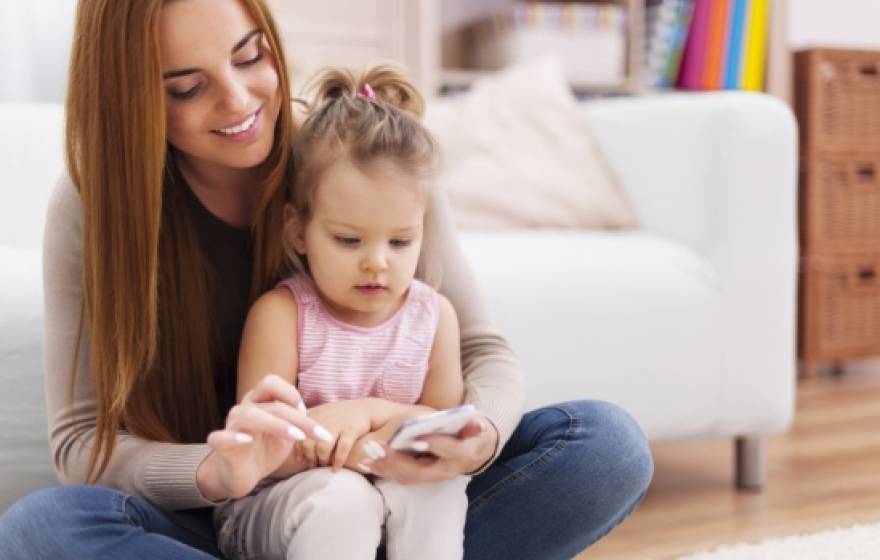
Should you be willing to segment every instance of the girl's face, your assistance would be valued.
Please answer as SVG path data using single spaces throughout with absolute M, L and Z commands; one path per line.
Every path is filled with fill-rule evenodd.
M 168 0 L 161 9 L 160 24 L 161 63 L 166 93 L 167 140 L 195 165 L 225 168 L 243 169 L 255 167 L 267 158 L 273 144 L 275 127 L 281 104 L 278 76 L 267 42 L 243 5 L 238 0 Z
M 365 326 L 374 325 L 386 319 L 396 311 L 414 276 L 421 249 L 426 196 L 412 183 L 420 179 L 401 171 L 397 166 L 382 160 L 373 164 L 364 172 L 343 158 L 325 170 L 315 193 L 313 217 L 293 242 L 294 248 L 307 257 L 311 274 L 325 302 L 338 318 L 353 324 Z

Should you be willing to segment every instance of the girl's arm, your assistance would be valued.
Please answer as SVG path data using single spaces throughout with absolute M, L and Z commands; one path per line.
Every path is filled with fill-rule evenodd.
M 243 330 L 238 363 L 237 402 L 268 374 L 276 374 L 295 386 L 298 367 L 298 308 L 294 297 L 287 288 L 279 287 L 264 294 L 254 303 L 247 316 Z M 271 476 L 275 478 L 285 478 L 307 469 L 308 465 L 301 455 L 292 453 Z
M 264 294 L 254 303 L 247 316 L 243 330 L 238 363 L 237 402 L 266 375 L 275 373 L 295 386 L 298 363 L 297 333 L 298 323 L 298 311 L 295 299 L 288 289 L 279 287 Z
M 418 404 L 425 405 L 437 410 L 449 408 L 462 404 L 464 386 L 461 369 L 460 336 L 457 315 L 451 303 L 445 296 L 438 294 L 439 320 L 430 357 L 429 368 Z

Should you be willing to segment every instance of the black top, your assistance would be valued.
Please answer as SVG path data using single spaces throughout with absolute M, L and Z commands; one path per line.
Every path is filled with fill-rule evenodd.
M 209 211 L 192 191 L 188 184 L 180 177 L 182 189 L 192 214 L 194 225 L 199 237 L 200 246 L 208 268 L 207 288 L 209 293 L 208 316 L 213 329 L 212 351 L 214 355 L 215 379 L 220 416 L 225 418 L 230 408 L 235 404 L 236 395 L 237 364 L 241 335 L 248 310 L 253 260 L 252 238 L 249 229 L 239 229 L 228 224 Z

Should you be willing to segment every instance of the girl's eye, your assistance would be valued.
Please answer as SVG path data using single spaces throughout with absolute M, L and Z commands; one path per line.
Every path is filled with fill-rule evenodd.
M 262 52 L 260 52 L 253 58 L 237 64 L 235 65 L 242 68 L 246 68 L 254 65 L 263 59 L 264 56 Z
M 411 240 L 407 239 L 393 239 L 389 241 L 393 247 L 402 248 L 407 247 L 411 245 Z
M 184 92 L 179 92 L 171 91 L 167 92 L 174 98 L 180 100 L 184 100 L 189 99 L 195 96 L 198 92 L 200 88 L 200 85 L 197 85 Z
M 356 246 L 360 241 L 360 239 L 356 237 L 340 236 L 334 236 L 334 239 L 339 243 L 345 246 Z

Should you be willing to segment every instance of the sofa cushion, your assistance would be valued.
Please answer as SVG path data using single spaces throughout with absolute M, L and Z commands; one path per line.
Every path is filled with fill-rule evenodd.
M 468 93 L 451 100 L 436 100 L 429 105 L 425 123 L 438 139 L 442 153 L 442 164 L 437 184 L 447 190 L 458 227 L 483 228 L 557 227 L 566 228 L 627 228 L 637 226 L 637 221 L 630 203 L 606 165 L 583 114 L 569 88 L 561 63 L 555 58 L 542 57 L 479 80 Z
M 41 261 L 39 251 L 0 245 L 0 354 L 0 462 L 0 513 L 8 508 L 15 499 L 31 491 L 57 482 L 51 462 L 47 433 L 42 365 L 42 323 L 43 311 Z
M 461 234 L 463 248 L 482 285 L 493 287 L 485 295 L 498 326 L 521 360 L 526 377 L 528 407 L 573 399 L 593 398 L 611 401 L 631 411 L 652 440 L 709 433 L 723 413 L 720 406 L 722 373 L 721 294 L 714 267 L 687 246 L 643 231 L 616 232 L 543 230 L 506 232 L 468 231 Z

